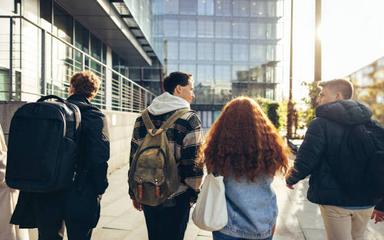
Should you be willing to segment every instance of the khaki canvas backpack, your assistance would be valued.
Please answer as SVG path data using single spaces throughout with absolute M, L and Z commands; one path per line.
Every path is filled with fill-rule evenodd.
M 131 163 L 129 174 L 129 186 L 133 192 L 137 201 L 145 205 L 156 206 L 162 203 L 174 193 L 176 192 L 180 184 L 179 174 L 173 149 L 171 149 L 166 133 L 167 129 L 171 127 L 174 122 L 183 115 L 191 110 L 188 109 L 180 109 L 170 116 L 162 125 L 159 129 L 156 129 L 149 117 L 148 110 L 143 111 L 142 116 L 147 132 L 142 144 L 139 147 Z

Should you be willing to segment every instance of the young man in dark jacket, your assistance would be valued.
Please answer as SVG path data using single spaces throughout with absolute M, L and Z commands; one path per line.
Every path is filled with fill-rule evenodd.
M 190 207 L 197 197 L 203 174 L 202 168 L 196 166 L 197 153 L 202 140 L 201 122 L 195 111 L 189 111 L 176 120 L 174 124 L 167 131 L 167 136 L 175 157 L 178 167 L 181 183 L 177 191 L 167 200 L 164 203 L 154 207 L 150 206 L 142 205 L 137 201 L 131 189 L 129 193 L 135 208 L 139 210 L 143 210 L 145 216 L 149 240 L 183 240 L 189 217 Z M 156 98 L 148 108 L 150 118 L 157 129 L 177 110 L 186 108 L 190 109 L 190 104 L 194 97 L 192 75 L 180 72 L 174 72 L 164 79 L 164 88 L 166 92 Z M 136 119 L 131 145 L 130 161 L 131 163 L 139 147 L 142 143 L 147 132 L 142 116 Z
M 357 239 L 364 239 L 364 234 L 370 217 L 375 218 L 376 223 L 384 220 L 384 201 L 378 202 L 362 189 L 355 189 L 360 192 L 358 197 L 353 196 L 347 192 L 340 182 L 336 179 L 337 171 L 334 167 L 333 162 L 338 161 L 340 155 L 340 145 L 342 141 L 344 133 L 348 127 L 353 125 L 364 124 L 371 121 L 371 111 L 365 106 L 356 101 L 350 100 L 353 94 L 353 87 L 350 82 L 342 79 L 330 80 L 332 81 L 321 82 L 319 86 L 321 90 L 318 100 L 319 105 L 316 109 L 316 118 L 311 122 L 309 126 L 303 142 L 297 154 L 294 166 L 289 172 L 286 178 L 287 186 L 292 189 L 295 184 L 309 175 L 311 175 L 309 182 L 309 188 L 307 196 L 310 202 L 319 204 L 328 238 L 332 240 Z
M 78 106 L 81 113 L 80 133 L 78 149 L 78 154 L 75 177 L 73 185 L 68 189 L 56 192 L 46 193 L 33 193 L 21 192 L 15 211 L 12 217 L 11 222 L 21 227 L 32 228 L 38 228 L 39 240 L 59 240 L 63 239 L 63 223 L 65 223 L 69 240 L 84 240 L 91 239 L 92 229 L 96 226 L 99 219 L 101 195 L 104 193 L 108 185 L 107 176 L 108 161 L 110 152 L 109 141 L 106 119 L 103 113 L 89 102 L 97 95 L 100 84 L 100 81 L 96 75 L 88 71 L 76 73 L 72 78 L 71 77 L 68 101 Z

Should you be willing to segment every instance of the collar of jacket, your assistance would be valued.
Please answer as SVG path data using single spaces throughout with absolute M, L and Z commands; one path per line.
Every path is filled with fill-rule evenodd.
M 74 94 L 70 96 L 66 99 L 70 101 L 75 101 L 87 104 L 91 104 L 89 100 L 84 96 L 86 95 L 78 94 Z

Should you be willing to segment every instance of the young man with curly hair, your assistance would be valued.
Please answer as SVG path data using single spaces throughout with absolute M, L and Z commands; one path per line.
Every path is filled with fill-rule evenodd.
M 90 101 L 96 96 L 100 86 L 100 80 L 95 74 L 89 71 L 85 71 L 74 74 L 70 80 L 69 95 L 68 101 L 78 106 L 81 112 L 80 135 L 78 145 L 78 154 L 76 168 L 76 172 L 72 186 L 66 189 L 54 192 L 42 193 L 37 193 L 21 192 L 16 209 L 12 217 L 11 222 L 21 227 L 32 228 L 38 228 L 39 240 L 63 240 L 63 224 L 65 223 L 69 240 L 87 240 L 91 239 L 92 231 L 96 226 L 99 219 L 100 209 L 100 200 L 108 185 L 107 174 L 108 162 L 110 156 L 109 141 L 109 137 L 106 119 L 103 113 L 96 107 L 92 105 Z

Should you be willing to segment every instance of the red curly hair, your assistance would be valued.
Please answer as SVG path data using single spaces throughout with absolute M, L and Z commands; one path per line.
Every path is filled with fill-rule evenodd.
M 201 165 L 205 163 L 209 173 L 214 172 L 224 176 L 233 176 L 237 179 L 244 177 L 253 182 L 258 176 L 266 174 L 273 177 L 278 172 L 286 173 L 288 165 L 288 159 L 289 151 L 284 142 L 273 125 L 255 100 L 247 97 L 239 97 L 226 104 L 221 114 L 212 126 L 207 135 L 204 143 L 200 149 L 198 163 Z

